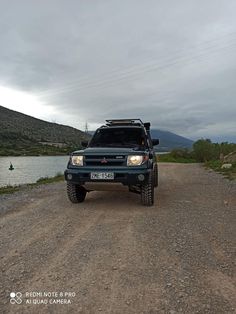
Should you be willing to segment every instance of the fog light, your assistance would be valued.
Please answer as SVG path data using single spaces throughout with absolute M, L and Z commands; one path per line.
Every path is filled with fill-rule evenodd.
M 68 180 L 72 180 L 72 174 L 68 174 L 67 177 Z
M 138 177 L 139 182 L 140 181 L 144 181 L 145 177 L 143 174 L 139 174 Z

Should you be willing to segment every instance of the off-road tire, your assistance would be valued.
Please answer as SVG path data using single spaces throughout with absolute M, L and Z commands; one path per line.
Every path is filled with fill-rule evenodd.
M 154 175 L 153 173 L 154 179 L 153 178 L 154 181 L 154 187 L 157 187 L 158 185 L 158 168 L 157 164 L 155 164 L 154 169 Z
M 141 187 L 141 201 L 142 205 L 147 206 L 152 206 L 154 202 L 154 178 L 153 171 L 151 171 L 149 175 L 148 181 L 144 184 Z
M 69 200 L 73 203 L 80 203 L 84 201 L 86 196 L 87 191 L 81 186 L 79 185 L 74 184 L 70 182 L 67 182 L 67 193 Z

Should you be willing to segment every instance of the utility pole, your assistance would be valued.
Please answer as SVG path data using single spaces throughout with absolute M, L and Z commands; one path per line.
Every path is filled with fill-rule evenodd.
M 86 120 L 85 127 L 85 133 L 88 134 L 89 133 L 88 130 L 88 124 Z

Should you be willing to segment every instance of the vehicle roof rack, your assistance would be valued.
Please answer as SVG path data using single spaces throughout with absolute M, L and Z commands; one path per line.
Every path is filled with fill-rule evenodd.
M 141 119 L 108 119 L 110 120 L 106 120 L 106 125 L 109 126 L 126 125 L 140 126 L 144 126 L 144 124 Z

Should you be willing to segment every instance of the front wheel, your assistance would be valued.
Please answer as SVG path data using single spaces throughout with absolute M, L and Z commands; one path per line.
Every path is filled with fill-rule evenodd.
M 154 179 L 154 187 L 157 187 L 158 185 L 158 168 L 157 164 L 155 164 L 154 169 L 154 175 L 153 173 Z
M 84 201 L 86 196 L 87 191 L 81 186 L 76 184 L 70 183 L 72 182 L 67 182 L 67 193 L 69 200 L 73 203 L 80 203 Z
M 151 171 L 149 175 L 148 181 L 144 184 L 141 187 L 141 201 L 142 205 L 147 206 L 152 206 L 154 202 L 154 180 L 153 171 Z

